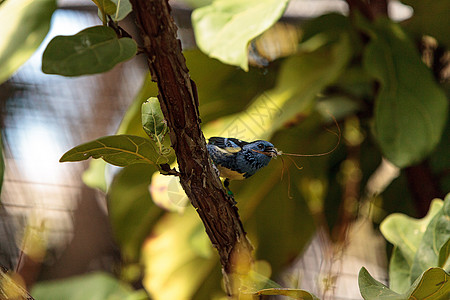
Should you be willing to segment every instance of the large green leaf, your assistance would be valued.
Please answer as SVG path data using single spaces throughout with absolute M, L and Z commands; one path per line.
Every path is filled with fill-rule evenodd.
M 56 0 L 42 0 L 38 1 L 30 0 L 9 0 L 0 5 L 0 84 L 8 79 L 35 51 L 39 46 L 49 31 L 51 18 L 56 8 Z
M 133 164 L 122 169 L 114 178 L 108 190 L 108 207 L 109 215 L 114 236 L 121 248 L 122 257 L 125 263 L 138 262 L 142 243 L 149 234 L 153 226 L 163 213 L 163 210 L 156 206 L 150 198 L 149 187 L 152 174 L 156 171 L 156 167 L 145 164 Z
M 358 282 L 361 294 L 365 300 L 413 300 L 417 299 L 438 300 L 444 300 L 449 299 L 450 293 L 450 275 L 440 268 L 431 268 L 424 272 L 404 294 L 399 294 L 394 292 L 381 283 L 374 279 L 365 268 L 362 268 L 359 273 Z
M 400 167 L 405 167 L 420 161 L 430 154 L 439 141 L 444 128 L 447 116 L 448 102 L 443 91 L 434 80 L 430 71 L 422 62 L 416 49 L 399 25 L 384 19 L 379 19 L 368 31 L 371 36 L 371 40 L 366 48 L 364 55 L 364 64 L 367 72 L 379 81 L 381 86 L 376 99 L 374 115 L 374 133 L 383 153 L 391 162 Z
M 250 41 L 262 33 L 275 23 L 282 15 L 289 0 L 249 0 L 245 1 L 237 0 L 216 0 L 212 4 L 194 10 L 192 16 L 192 20 L 197 44 L 201 50 L 210 56 L 216 58 L 225 63 L 240 66 L 243 70 L 248 70 L 248 45 Z
M 444 201 L 444 206 L 436 214 L 430 222 L 417 249 L 411 271 L 410 279 L 412 283 L 419 277 L 421 273 L 430 267 L 439 266 L 439 252 L 441 248 L 447 241 L 450 237 L 450 194 L 448 194 Z
M 51 40 L 44 52 L 42 60 L 42 69 L 44 73 L 51 74 L 57 74 L 67 76 L 77 76 L 91 74 L 100 73 L 110 70 L 117 64 L 131 58 L 136 54 L 137 48 L 135 41 L 129 38 L 118 38 L 114 30 L 111 28 L 103 26 L 94 26 L 86 29 L 72 36 L 58 36 Z
M 443 206 L 443 202 L 440 200 L 434 200 L 431 205 L 428 213 L 423 219 L 415 219 L 400 213 L 391 214 L 381 223 L 380 228 L 381 232 L 386 239 L 401 251 L 407 263 L 411 266 L 412 264 L 418 248 L 425 232 L 430 222 Z
M 62 299 L 73 300 L 86 300 L 84 299 L 97 300 L 136 299 L 147 299 L 142 297 L 138 298 L 130 287 L 122 283 L 107 273 L 95 272 L 97 273 L 93 273 L 61 280 L 47 281 L 40 282 L 34 285 L 31 294 L 35 299 L 58 300 Z
M 439 200 L 434 200 L 431 205 L 428 213 L 423 219 L 415 219 L 405 215 L 397 213 L 389 215 L 380 225 L 380 229 L 385 238 L 395 246 L 391 256 L 389 267 L 390 289 L 399 293 L 403 293 L 407 291 L 411 284 L 410 280 L 411 270 L 414 260 L 417 251 L 424 234 L 430 222 L 443 206 L 443 202 Z
M 450 18 L 448 18 L 450 10 L 450 3 L 446 0 L 400 0 L 405 4 L 411 6 L 414 10 L 413 17 L 406 21 L 404 25 L 409 29 L 415 32 L 420 37 L 423 35 L 430 35 L 434 37 L 448 48 L 450 48 Z
M 101 158 L 111 164 L 122 167 L 130 165 L 134 163 L 141 163 L 156 164 L 168 162 L 164 157 L 160 156 L 155 147 L 155 144 L 148 139 L 137 136 L 125 135 L 115 135 L 113 136 L 107 136 L 75 147 L 67 152 L 61 157 L 60 162 L 69 162 L 86 160 L 91 157 L 96 159 Z

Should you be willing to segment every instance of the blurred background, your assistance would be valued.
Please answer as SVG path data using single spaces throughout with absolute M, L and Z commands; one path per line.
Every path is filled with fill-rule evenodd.
M 37 283 L 101 271 L 112 275 L 138 290 L 144 287 L 156 299 L 218 299 L 222 294 L 220 284 L 221 275 L 215 251 L 210 247 L 195 213 L 185 202 L 184 196 L 175 179 L 154 175 L 156 168 L 138 164 L 122 169 L 88 161 L 76 163 L 59 163 L 60 156 L 75 146 L 107 135 L 118 133 L 144 135 L 140 125 L 140 104 L 149 97 L 157 94 L 156 86 L 148 82 L 148 69 L 144 55 L 139 55 L 105 73 L 71 78 L 41 73 L 42 53 L 51 39 L 58 35 L 72 35 L 87 27 L 101 24 L 95 4 L 87 0 L 60 0 L 51 20 L 50 31 L 37 51 L 6 81 L 0 85 L 1 133 L 3 148 L 4 171 L 0 210 L 0 265 L 19 274 L 29 288 Z M 387 283 L 388 245 L 375 228 L 388 213 L 401 212 L 416 217 L 424 217 L 431 199 L 424 203 L 415 201 L 406 188 L 414 175 L 404 173 L 382 157 L 370 138 L 368 126 L 352 115 L 364 118 L 364 108 L 348 104 L 335 108 L 325 96 L 320 114 L 308 108 L 283 124 L 283 129 L 270 139 L 280 149 L 296 153 L 322 153 L 334 147 L 337 137 L 326 130 L 338 131 L 325 111 L 332 111 L 343 133 L 343 140 L 337 150 L 325 158 L 299 158 L 294 161 L 304 169 L 298 170 L 290 160 L 276 160 L 254 178 L 231 185 L 251 240 L 258 249 L 261 272 L 266 275 L 276 274 L 277 281 L 291 287 L 303 288 L 325 299 L 361 299 L 357 284 L 358 270 L 364 265 L 378 281 Z M 279 23 L 262 38 L 255 40 L 250 47 L 250 62 L 253 66 L 248 73 L 233 66 L 226 66 L 196 50 L 191 21 L 191 1 L 170 1 L 191 74 L 200 92 L 200 112 L 206 133 L 230 135 L 244 139 L 259 138 L 263 133 L 237 113 L 248 108 L 256 97 L 267 109 L 258 116 L 262 121 L 270 115 L 282 115 L 287 108 L 278 106 L 268 90 L 277 86 L 277 78 L 283 69 L 282 58 L 293 52 L 288 48 L 301 40 L 303 23 L 330 12 L 347 15 L 349 10 L 346 2 L 338 0 L 291 1 Z M 410 18 L 413 12 L 411 8 L 396 1 L 390 1 L 390 18 L 399 22 Z M 140 40 L 132 13 L 119 24 L 135 38 Z M 267 49 L 266 44 L 282 45 L 287 38 L 286 47 L 281 49 Z M 442 192 L 449 185 L 433 181 Z M 349 215 L 341 215 L 344 206 L 351 207 Z M 223 116 L 232 116 L 226 123 Z M 191 276 L 191 283 L 182 281 Z M 443 192 L 434 196 L 443 198 Z M 367 82 L 359 82 L 361 88 Z

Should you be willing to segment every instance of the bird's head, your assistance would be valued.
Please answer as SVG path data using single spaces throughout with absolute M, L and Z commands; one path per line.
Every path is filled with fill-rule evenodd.
M 272 157 L 276 157 L 281 153 L 276 149 L 272 143 L 262 140 L 258 140 L 248 144 L 243 147 L 245 151 L 246 150 L 252 151 L 257 157 L 259 157 L 264 160 L 269 159 L 269 161 Z

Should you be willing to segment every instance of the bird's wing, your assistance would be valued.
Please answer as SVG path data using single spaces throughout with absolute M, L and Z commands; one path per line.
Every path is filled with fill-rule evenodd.
M 233 143 L 242 148 L 244 146 L 250 143 L 245 141 L 244 141 L 234 138 L 228 138 L 228 141 Z
M 227 152 L 231 154 L 232 153 L 236 153 L 240 151 L 244 145 L 248 144 L 247 142 L 239 140 L 240 139 L 230 138 L 216 137 L 213 137 L 209 138 L 209 144 L 214 145 Z

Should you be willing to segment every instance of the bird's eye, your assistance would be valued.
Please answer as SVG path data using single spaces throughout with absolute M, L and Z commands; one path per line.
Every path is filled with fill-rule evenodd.
M 258 144 L 257 147 L 262 150 L 265 148 L 264 144 Z

